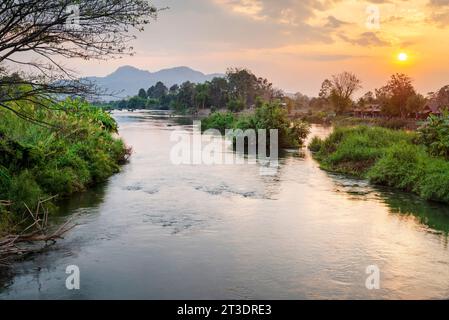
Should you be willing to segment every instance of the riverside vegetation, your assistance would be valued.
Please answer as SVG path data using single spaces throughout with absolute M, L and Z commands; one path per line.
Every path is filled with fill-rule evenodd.
M 278 129 L 279 146 L 282 148 L 292 148 L 301 146 L 304 140 L 308 135 L 310 131 L 310 125 L 300 120 L 290 120 L 287 111 L 275 102 L 258 102 L 254 114 L 237 114 L 229 112 L 224 113 L 218 112 L 213 113 L 208 117 L 202 120 L 202 131 L 213 129 L 219 130 L 223 135 L 227 129 L 239 129 L 243 131 L 250 129 L 255 130 L 256 134 L 260 130 Z
M 61 198 L 77 192 L 83 191 L 89 186 L 100 183 L 119 170 L 119 165 L 125 161 L 130 152 L 122 140 L 114 136 L 117 131 L 117 124 L 109 114 L 82 101 L 68 99 L 56 110 L 39 107 L 34 104 L 22 102 L 16 107 L 33 116 L 34 123 L 22 119 L 9 110 L 0 109 L 0 201 L 0 236 L 21 230 L 30 222 L 23 219 L 29 207 L 32 212 L 44 199 L 57 195 Z M 46 202 L 49 208 L 55 208 L 55 202 Z M 39 121 L 45 121 L 45 125 Z
M 82 79 L 60 59 L 105 60 L 122 57 L 134 53 L 130 42 L 133 38 L 131 31 L 143 31 L 146 25 L 156 18 L 159 10 L 145 0 L 120 0 L 107 2 L 102 0 L 79 0 L 75 1 L 3 1 L 0 13 L 0 94 L 0 265 L 5 264 L 6 258 L 31 252 L 38 243 L 46 246 L 48 241 L 53 241 L 67 230 L 64 225 L 55 231 L 47 219 L 52 207 L 57 204 L 53 196 L 58 195 L 58 199 L 83 190 L 104 180 L 119 169 L 119 164 L 126 159 L 128 152 L 123 142 L 114 136 L 117 126 L 114 120 L 100 109 L 95 109 L 80 100 L 68 100 L 61 102 L 65 97 L 95 97 L 104 92 L 91 83 Z M 71 18 L 74 10 L 72 5 L 76 6 L 82 19 L 76 22 Z
M 323 169 L 369 179 L 372 183 L 392 187 L 417 194 L 427 200 L 449 203 L 449 113 L 444 112 L 442 116 L 431 116 L 415 133 L 401 130 L 397 131 L 385 128 L 364 126 L 346 127 L 337 127 L 329 137 L 323 140 L 315 137 L 309 145 L 309 149 L 314 152 L 314 156 L 320 163 Z

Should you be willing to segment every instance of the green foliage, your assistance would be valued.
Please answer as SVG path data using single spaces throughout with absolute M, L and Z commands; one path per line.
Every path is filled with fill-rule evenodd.
M 168 89 L 163 83 L 159 81 L 154 86 L 150 87 L 147 91 L 147 97 L 150 98 L 158 100 L 167 95 L 168 91 Z
M 148 102 L 146 98 L 143 98 L 139 96 L 134 96 L 128 101 L 127 108 L 130 109 L 136 110 L 137 109 L 144 109 L 146 108 L 148 104 L 147 104 Z
M 449 162 L 439 158 L 435 158 L 429 155 L 422 146 L 401 143 L 394 145 L 388 149 L 385 155 L 370 171 L 367 176 L 374 183 L 385 185 L 417 193 L 424 199 L 445 202 L 449 202 Z
M 1 195 L 0 196 L 12 202 L 12 212 L 16 212 L 23 211 L 26 204 L 31 208 L 35 207 L 39 200 L 47 196 L 36 181 L 36 178 L 33 172 L 29 170 L 25 170 L 18 173 L 12 177 L 9 187 L 6 193 Z
M 138 93 L 138 97 L 139 97 L 143 99 L 147 99 L 148 98 L 147 91 L 145 89 L 141 88 Z
M 324 141 L 320 138 L 316 136 L 314 136 L 308 146 L 308 149 L 315 153 L 319 152 L 321 149 L 323 142 Z
M 208 117 L 202 120 L 202 131 L 204 131 L 210 129 L 214 129 L 218 130 L 223 134 L 224 134 L 226 129 L 231 129 L 235 127 L 236 121 L 236 117 L 233 113 L 227 112 L 229 113 L 225 113 L 215 112 Z
M 392 187 L 407 191 L 416 193 L 425 199 L 449 203 L 449 162 L 441 158 L 435 157 L 428 153 L 426 146 L 413 143 L 419 140 L 417 134 L 403 131 L 395 131 L 383 128 L 358 126 L 360 127 L 339 127 L 326 140 L 314 139 L 308 147 L 314 152 L 317 159 L 325 169 L 367 178 L 373 183 Z
M 116 133 L 118 132 L 117 122 L 111 117 L 109 113 L 105 112 L 103 109 L 94 107 L 85 101 L 77 99 L 73 100 L 69 99 L 62 103 L 64 109 L 68 112 L 71 117 L 74 117 L 80 120 L 87 120 L 92 123 L 97 124 L 102 128 L 109 132 Z
M 385 150 L 395 142 L 404 141 L 412 141 L 413 135 L 405 132 L 395 131 L 383 128 L 375 127 L 359 126 L 354 128 L 350 127 L 339 127 L 325 140 L 321 143 L 320 150 L 316 156 L 321 160 L 324 167 L 337 171 L 359 176 L 363 176 L 367 171 L 383 154 Z
M 275 99 L 283 97 L 283 93 L 279 90 L 275 90 L 270 82 L 266 79 L 258 77 L 248 70 L 244 69 L 229 69 L 225 77 L 216 77 L 210 81 L 203 83 L 195 83 L 188 81 L 184 82 L 180 86 L 174 85 L 168 89 L 161 81 L 147 90 L 140 89 L 136 96 L 129 99 L 106 103 L 101 107 L 111 109 L 127 109 L 131 110 L 142 109 L 157 109 L 166 110 L 171 109 L 180 114 L 194 114 L 203 109 L 219 110 L 226 108 L 233 112 L 240 112 L 249 107 L 253 107 L 257 102 L 258 97 L 264 101 L 272 101 Z
M 411 78 L 404 74 L 394 74 L 385 86 L 376 90 L 376 95 L 377 99 L 382 106 L 382 110 L 385 115 L 405 118 L 412 112 L 418 112 L 424 104 L 423 97 L 418 96 L 413 86 Z
M 228 103 L 228 109 L 232 112 L 240 112 L 244 110 L 245 108 L 245 103 L 243 100 L 239 99 L 231 99 Z
M 84 190 L 91 185 L 103 181 L 119 170 L 119 165 L 126 157 L 128 152 L 125 147 L 123 141 L 114 137 L 113 133 L 117 131 L 117 125 L 115 121 L 109 114 L 98 108 L 91 107 L 86 103 L 79 100 L 68 100 L 63 103 L 63 110 L 37 109 L 30 103 L 21 105 L 22 110 L 37 117 L 43 112 L 46 120 L 54 127 L 47 127 L 31 123 L 23 120 L 6 110 L 0 110 L 0 200 L 11 201 L 12 205 L 8 210 L 14 214 L 21 213 L 26 209 L 25 204 L 31 208 L 35 207 L 39 200 L 55 195 L 64 196 Z
M 425 145 L 428 149 L 429 153 L 435 156 L 441 156 L 449 159 L 449 111 L 444 111 L 442 115 L 443 116 L 431 115 L 419 130 L 419 142 Z
M 225 129 L 242 129 L 240 130 L 254 129 L 256 132 L 261 129 L 269 130 L 274 129 L 278 129 L 279 143 L 280 147 L 288 148 L 300 146 L 309 133 L 310 128 L 309 124 L 303 122 L 298 120 L 291 122 L 287 116 L 287 111 L 275 103 L 266 103 L 256 110 L 255 114 L 251 115 L 247 115 L 235 116 L 231 113 L 215 113 L 202 121 L 202 130 L 213 129 L 219 130 L 223 133 Z
M 387 149 L 384 155 L 371 169 L 366 176 L 374 183 L 399 188 L 408 191 L 417 191 L 416 187 L 420 177 L 423 173 L 420 165 L 420 160 L 426 157 L 425 151 L 420 147 L 403 141 L 393 145 Z

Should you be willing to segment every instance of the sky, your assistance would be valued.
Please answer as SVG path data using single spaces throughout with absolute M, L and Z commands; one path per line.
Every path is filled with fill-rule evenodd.
M 152 71 L 178 66 L 187 66 L 205 73 L 225 72 L 228 67 L 248 68 L 257 75 L 267 78 L 277 87 L 288 92 L 301 92 L 310 96 L 317 96 L 323 80 L 334 74 L 346 71 L 354 72 L 362 81 L 363 87 L 359 94 L 384 85 L 393 73 L 405 73 L 413 78 L 416 88 L 423 94 L 434 91 L 449 83 L 449 0 L 374 0 L 370 2 L 353 0 L 153 0 L 153 4 L 160 8 L 170 7 L 160 12 L 157 20 L 148 25 L 145 31 L 137 34 L 137 39 L 133 44 L 136 55 L 116 60 L 75 63 L 74 67 L 83 76 L 105 76 L 121 65 L 131 65 L 141 69 Z M 400 53 L 405 53 L 408 59 L 402 62 L 397 58 Z

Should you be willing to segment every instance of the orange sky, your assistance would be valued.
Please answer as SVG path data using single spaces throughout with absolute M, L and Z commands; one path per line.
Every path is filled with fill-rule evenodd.
M 423 94 L 449 84 L 449 65 L 447 61 L 449 54 L 449 0 L 377 0 L 370 2 L 354 0 L 159 0 L 152 2 L 159 7 L 170 6 L 169 10 L 161 12 L 158 20 L 147 27 L 145 32 L 139 33 L 135 45 L 136 55 L 115 61 L 78 63 L 74 66 L 83 75 L 104 75 L 112 72 L 120 65 L 128 64 L 146 70 L 155 71 L 163 68 L 185 65 L 207 73 L 224 72 L 227 67 L 247 67 L 257 74 L 268 78 L 277 86 L 289 92 L 302 92 L 309 95 L 316 95 L 323 80 L 331 75 L 345 70 L 354 72 L 363 80 L 364 92 L 384 84 L 392 73 L 399 72 L 408 73 L 414 80 L 415 85 Z M 401 51 L 409 55 L 409 61 L 399 63 L 397 56 Z

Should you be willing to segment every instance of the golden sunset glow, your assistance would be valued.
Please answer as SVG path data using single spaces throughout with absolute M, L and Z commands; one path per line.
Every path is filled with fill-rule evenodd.
M 402 62 L 404 62 L 408 60 L 408 55 L 406 53 L 402 52 L 400 54 L 399 52 L 397 59 Z
M 391 75 L 402 71 L 413 78 L 418 92 L 431 92 L 447 84 L 449 65 L 445 58 L 449 53 L 449 43 L 447 39 L 449 20 L 449 3 L 445 1 L 417 0 L 362 1 L 346 0 L 333 1 L 321 0 L 308 1 L 266 0 L 191 0 L 179 1 L 171 0 L 167 5 L 171 9 L 160 13 L 157 23 L 150 26 L 136 41 L 137 55 L 118 61 L 109 61 L 103 64 L 82 62 L 79 67 L 87 75 L 106 75 L 125 63 L 146 70 L 154 71 L 178 65 L 188 66 L 206 73 L 224 73 L 228 67 L 246 67 L 261 76 L 271 79 L 276 86 L 288 92 L 301 92 L 311 96 L 317 95 L 323 80 L 341 71 L 349 71 L 358 75 L 362 81 L 364 91 L 372 90 L 384 84 Z M 192 10 L 197 4 L 201 1 L 201 10 Z M 174 25 L 183 25 L 180 30 Z

